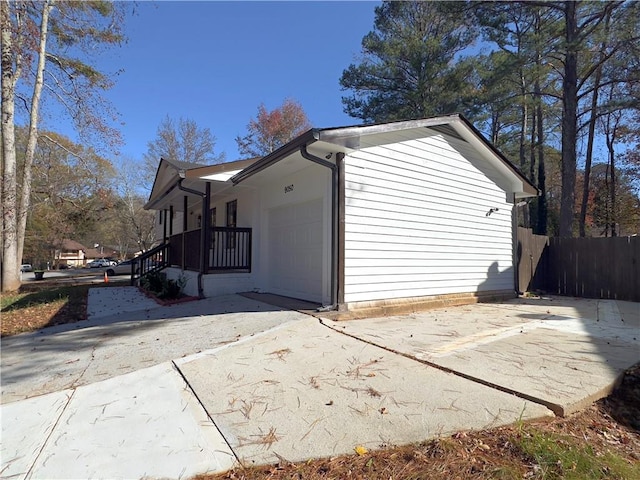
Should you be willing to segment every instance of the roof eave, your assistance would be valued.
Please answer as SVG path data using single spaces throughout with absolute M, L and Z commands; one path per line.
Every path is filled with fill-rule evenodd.
M 243 170 L 260 160 L 260 157 L 248 159 L 212 165 L 196 167 L 191 169 L 185 170 L 184 174 L 184 178 L 191 179 L 197 179 L 209 175 L 221 173 L 236 170 Z
M 318 129 L 310 129 L 283 146 L 266 156 L 255 162 L 231 178 L 230 181 L 235 185 L 243 181 L 261 171 L 267 168 L 297 151 L 303 146 L 314 142 L 318 140 Z
M 540 192 L 536 186 L 499 150 L 490 142 L 483 135 L 471 122 L 462 115 L 458 115 L 459 121 L 474 135 L 477 140 L 490 150 L 492 154 L 496 156 L 509 170 L 519 178 L 522 183 L 522 192 L 528 196 L 539 196 Z
M 318 130 L 318 140 L 349 147 L 348 140 L 358 138 L 362 136 L 375 134 L 388 133 L 413 128 L 426 128 L 439 125 L 452 123 L 462 117 L 460 114 L 453 114 L 444 116 L 422 119 L 401 121 L 381 124 L 345 127 L 331 128 Z

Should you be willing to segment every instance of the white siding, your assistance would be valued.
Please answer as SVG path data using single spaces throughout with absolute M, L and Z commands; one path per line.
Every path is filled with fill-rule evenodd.
M 394 144 L 366 148 L 351 154 L 345 158 L 346 196 L 345 227 L 345 303 L 410 297 L 498 290 L 513 290 L 511 204 L 506 201 L 507 196 L 501 175 L 485 161 L 474 156 L 473 149 L 465 142 L 439 135 L 417 140 L 413 139 Z M 487 216 L 491 208 L 500 209 Z

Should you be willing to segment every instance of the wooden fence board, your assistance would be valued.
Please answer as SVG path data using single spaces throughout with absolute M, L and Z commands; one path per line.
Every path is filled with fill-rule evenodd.
M 531 230 L 519 227 L 518 232 L 517 256 L 518 266 L 518 292 L 540 290 L 555 294 L 591 298 L 614 299 L 640 302 L 640 237 L 572 238 L 559 238 L 534 235 Z
M 517 253 L 518 257 L 518 291 L 522 293 L 524 292 L 546 288 L 547 272 L 547 267 L 545 259 L 549 243 L 549 238 L 545 236 L 534 235 L 530 229 L 526 229 L 522 227 L 518 227 L 518 249 Z
M 549 246 L 545 261 L 547 266 L 546 291 L 557 294 L 589 298 L 615 299 L 640 302 L 640 237 L 576 238 L 551 238 L 549 240 Z

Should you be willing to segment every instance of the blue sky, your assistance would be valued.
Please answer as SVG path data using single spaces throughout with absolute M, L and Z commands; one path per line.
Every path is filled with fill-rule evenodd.
M 122 158 L 141 159 L 147 148 L 147 143 L 155 139 L 158 125 L 165 117 L 193 119 L 200 127 L 208 127 L 216 138 L 216 153 L 225 152 L 227 161 L 239 159 L 235 137 L 245 134 L 248 121 L 256 116 L 258 107 L 263 102 L 269 111 L 280 106 L 286 97 L 301 103 L 314 127 L 329 127 L 362 123 L 343 113 L 339 78 L 344 70 L 360 56 L 362 38 L 373 29 L 374 9 L 380 2 L 365 1 L 349 2 L 266 2 L 219 2 L 209 1 L 191 2 L 157 1 L 138 3 L 132 16 L 133 3 L 128 7 L 125 31 L 128 38 L 127 44 L 108 52 L 103 58 L 95 59 L 95 64 L 104 71 L 125 70 L 117 77 L 115 86 L 105 94 L 122 116 L 124 144 L 121 150 Z

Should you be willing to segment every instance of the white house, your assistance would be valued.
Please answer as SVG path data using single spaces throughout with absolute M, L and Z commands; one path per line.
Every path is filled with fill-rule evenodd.
M 382 307 L 450 299 L 459 303 L 490 297 L 515 296 L 515 205 L 522 199 L 538 195 L 537 188 L 463 117 L 450 116 L 365 126 L 312 129 L 263 158 L 204 167 L 162 159 L 146 209 L 158 210 L 158 232 L 169 245 L 169 277 L 187 276 L 189 293 L 205 296 L 248 291 L 266 292 L 311 301 L 340 310 Z

